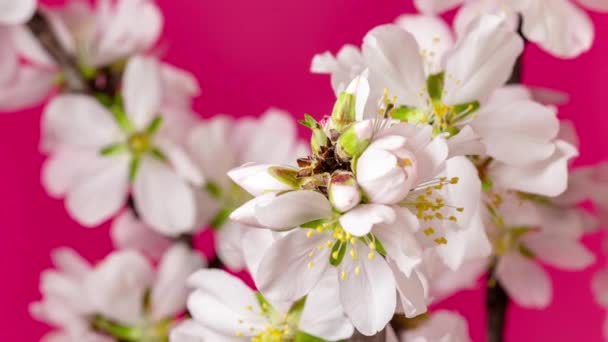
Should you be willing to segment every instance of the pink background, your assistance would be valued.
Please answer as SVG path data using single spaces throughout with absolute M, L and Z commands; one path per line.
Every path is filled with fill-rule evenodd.
M 328 77 L 309 74 L 309 63 L 314 54 L 328 50 L 335 52 L 345 43 L 359 44 L 365 33 L 376 25 L 393 21 L 401 13 L 414 11 L 407 0 L 309 0 L 305 1 L 247 0 L 215 1 L 189 0 L 158 0 L 167 19 L 161 45 L 167 52 L 167 60 L 194 73 L 202 84 L 204 94 L 196 102 L 196 109 L 205 118 L 220 112 L 237 115 L 257 115 L 272 105 L 287 110 L 298 118 L 307 112 L 319 117 L 330 111 L 333 99 Z M 97 229 L 83 229 L 68 217 L 62 202 L 48 197 L 39 183 L 42 158 L 38 151 L 40 107 L 20 113 L 0 116 L 0 237 L 0 341 L 37 341 L 49 328 L 29 318 L 27 304 L 39 298 L 38 289 L 39 272 L 50 266 L 49 254 L 52 249 L 64 245 L 74 247 L 91 260 L 98 260 L 111 250 L 107 224 Z M 585 165 L 608 159 L 608 140 L 604 135 L 608 126 L 604 103 L 606 99 L 605 81 L 608 74 L 608 15 L 593 15 L 597 36 L 594 49 L 575 60 L 558 60 L 530 46 L 525 56 L 525 83 L 560 89 L 571 94 L 571 102 L 561 108 L 560 117 L 574 119 L 581 136 L 581 155 L 576 164 Z M 508 341 L 600 341 L 604 311 L 593 302 L 589 287 L 590 276 L 604 264 L 604 257 L 599 257 L 597 264 L 586 272 L 575 274 L 551 270 L 556 300 L 547 311 L 525 310 L 514 305 L 509 312 Z M 468 291 L 445 301 L 440 307 L 455 308 L 470 319 L 470 331 L 475 342 L 484 340 L 483 292 Z M 601 253 L 601 233 L 585 239 L 596 252 Z

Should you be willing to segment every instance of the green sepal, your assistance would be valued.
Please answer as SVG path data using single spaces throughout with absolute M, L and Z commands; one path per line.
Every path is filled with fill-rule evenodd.
M 330 221 L 326 219 L 317 219 L 319 220 L 309 221 L 299 226 L 303 228 L 315 229 L 320 226 Z
M 109 320 L 105 318 L 100 315 L 98 315 L 93 318 L 92 324 L 93 330 L 104 333 L 118 339 L 118 340 L 132 342 L 140 341 L 142 337 L 141 331 L 138 329 L 118 324 Z
M 346 242 L 342 242 L 336 241 L 329 256 L 330 262 L 331 265 L 337 267 L 342 261 L 345 255 L 347 247 L 347 243 Z M 338 253 L 336 258 L 332 257 L 336 251 Z
M 226 208 L 221 208 L 216 215 L 215 215 L 210 223 L 210 227 L 214 230 L 218 230 L 228 221 L 230 216 L 233 211 L 231 208 L 228 208 L 224 207 Z
M 156 116 L 148 126 L 145 131 L 149 134 L 151 135 L 157 132 L 163 122 L 163 117 L 159 115 L 160 116 Z
M 518 249 L 520 253 L 521 254 L 525 257 L 530 259 L 534 259 L 536 256 L 536 255 L 531 249 L 526 246 L 522 244 L 520 244 Z
M 527 226 L 519 226 L 517 227 L 513 227 L 509 229 L 509 232 L 512 237 L 517 240 L 518 239 L 532 230 L 533 229 Z
M 402 122 L 407 122 L 413 124 L 426 123 L 427 119 L 425 112 L 415 107 L 403 106 L 399 106 L 401 107 L 396 108 L 391 111 L 391 117 Z
M 300 299 L 293 304 L 290 308 L 288 312 L 288 315 L 289 319 L 295 323 L 299 322 L 303 311 L 305 306 L 307 297 L 305 296 Z
M 330 342 L 328 341 L 320 338 L 306 333 L 301 331 L 298 331 L 295 336 L 294 341 L 295 342 Z
M 164 162 L 167 161 L 167 158 L 164 153 L 157 148 L 154 148 L 150 150 L 151 155 L 160 160 Z
M 132 183 L 135 180 L 137 173 L 141 163 L 141 159 L 138 157 L 133 157 L 130 163 L 129 170 L 129 179 Z
M 261 293 L 257 292 L 255 292 L 256 299 L 257 299 L 262 311 L 265 313 L 269 313 L 274 310 L 271 304 L 265 299 Z
M 482 189 L 484 192 L 488 192 L 492 190 L 493 186 L 493 182 L 492 181 L 489 177 L 485 177 L 482 181 Z
M 355 111 L 356 98 L 354 94 L 343 92 L 339 94 L 338 98 L 335 103 L 333 108 L 331 117 L 333 128 L 339 131 L 346 127 L 352 123 L 356 121 L 356 109 Z
M 339 137 L 338 141 L 338 145 L 340 148 L 339 153 L 344 152 L 346 156 L 351 158 L 360 156 L 370 144 L 370 139 L 359 139 L 356 133 L 355 126 L 356 125 L 352 125 Z
M 304 114 L 304 118 L 303 120 L 299 120 L 298 123 L 308 128 L 313 129 L 317 128 L 319 124 L 318 123 L 313 117 L 308 114 Z
M 101 156 L 109 156 L 121 153 L 124 153 L 129 151 L 128 145 L 123 143 L 116 143 L 103 148 L 100 152 Z
M 480 103 L 477 101 L 473 101 L 468 103 L 456 105 L 453 108 L 454 112 L 458 115 L 456 121 L 465 118 L 475 112 L 480 108 Z
M 300 186 L 301 180 L 298 176 L 298 172 L 296 169 L 284 167 L 275 167 L 277 166 L 268 168 L 268 172 L 272 177 L 285 184 L 295 189 Z
M 83 77 L 86 81 L 87 80 L 91 81 L 95 79 L 97 75 L 97 71 L 96 68 L 84 66 L 80 66 L 79 69 L 80 73 Z
M 125 112 L 122 107 L 122 105 L 114 103 L 110 108 L 110 112 L 111 111 L 117 123 L 121 129 L 129 135 L 135 131 L 135 128 L 132 123 L 127 116 Z
M 327 136 L 324 131 L 322 126 L 311 116 L 307 114 L 304 114 L 305 119 L 299 121 L 300 124 L 311 129 L 313 133 L 311 137 L 311 147 L 313 152 L 318 152 L 322 146 L 327 146 Z
M 365 236 L 365 240 L 362 236 L 358 239 L 366 244 L 366 241 L 374 241 L 376 247 L 376 251 L 383 257 L 386 257 L 387 253 L 381 241 L 376 237 L 371 234 L 373 233 L 370 233 Z
M 213 199 L 220 199 L 222 195 L 222 190 L 220 186 L 213 182 L 209 181 L 203 186 L 203 190 L 209 194 Z
M 442 96 L 444 85 L 444 72 L 432 75 L 427 78 L 427 85 L 429 96 L 434 100 L 440 100 Z

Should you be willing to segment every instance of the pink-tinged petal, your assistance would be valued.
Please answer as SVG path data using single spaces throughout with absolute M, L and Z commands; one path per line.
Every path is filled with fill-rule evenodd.
M 160 66 L 160 75 L 162 87 L 162 94 L 163 98 L 162 103 L 163 107 L 168 106 L 182 108 L 190 108 L 193 98 L 200 95 L 201 91 L 199 83 L 194 75 L 184 70 L 163 62 Z
M 382 25 L 373 29 L 365 36 L 362 49 L 365 60 L 369 67 L 369 81 L 372 89 L 388 89 L 391 96 L 396 96 L 398 105 L 407 105 L 422 108 L 426 107 L 428 98 L 427 93 L 423 91 L 426 87 L 426 79 L 420 49 L 413 35 L 394 25 Z
M 567 186 L 568 172 L 568 161 L 579 154 L 577 150 L 574 146 L 560 140 L 555 141 L 556 151 L 551 157 L 546 160 L 520 167 L 499 163 L 491 167 L 490 172 L 493 182 L 506 188 L 553 197 L 559 195 L 565 191 Z
M 54 266 L 63 273 L 75 278 L 81 278 L 87 274 L 91 269 L 91 264 L 81 256 L 74 250 L 70 248 L 64 247 L 53 250 L 51 256 Z
M 253 290 L 249 288 L 238 278 L 220 270 L 200 270 L 192 275 L 188 281 L 189 286 L 196 288 L 188 300 L 188 309 L 195 321 L 206 328 L 226 336 L 237 336 L 237 332 L 241 332 L 245 336 L 256 336 L 255 330 L 263 329 L 267 322 L 264 316 L 259 314 L 261 308 Z M 250 327 L 254 327 L 254 331 L 249 331 Z
M 393 223 L 376 225 L 373 230 L 373 234 L 382 244 L 387 253 L 387 257 L 393 261 L 403 273 L 409 276 L 413 270 L 422 261 L 422 247 L 413 234 L 415 232 L 419 230 L 420 226 L 419 220 L 412 212 L 405 208 L 393 207 L 396 217 Z
M 256 123 L 254 129 L 249 136 L 246 145 L 242 146 L 239 155 L 240 159 L 247 162 L 280 164 L 291 163 L 295 161 L 293 153 L 297 136 L 297 131 L 295 122 L 290 114 L 284 111 L 272 108 L 265 112 Z
M 325 196 L 318 192 L 306 190 L 299 190 L 280 194 L 266 201 L 261 201 L 256 204 L 255 209 L 255 216 L 262 227 L 278 230 L 288 230 L 308 222 L 320 219 L 331 217 L 332 213 L 331 209 L 331 205 Z
M 266 252 L 280 236 L 280 235 L 266 229 L 249 229 L 244 232 L 241 241 L 241 252 L 248 270 L 250 274 L 255 275 L 257 274 L 260 264 L 263 259 Z
M 546 159 L 554 153 L 555 147 L 552 141 L 557 135 L 559 131 L 559 122 L 554 108 L 541 105 L 535 102 L 527 100 L 516 100 L 506 104 L 497 98 L 499 103 L 490 101 L 487 106 L 481 109 L 477 118 L 470 124 L 475 133 L 482 137 L 482 142 L 485 146 L 487 154 L 499 161 L 514 165 L 524 165 Z M 520 153 L 525 149 L 526 153 Z
M 549 305 L 552 299 L 552 288 L 551 281 L 547 273 L 537 264 L 532 260 L 525 257 L 518 253 L 514 252 L 501 256 L 496 268 L 496 276 L 501 285 L 503 286 L 511 299 L 520 305 L 527 308 L 544 309 Z
M 190 319 L 184 321 L 171 330 L 170 335 L 170 342 L 204 342 L 208 341 L 221 342 L 242 342 L 243 338 L 242 337 L 222 335 L 207 328 L 195 321 L 195 320 Z
M 550 0 L 546 1 L 526 2 L 521 11 L 523 18 L 523 25 L 522 29 L 525 36 L 528 40 L 538 44 L 544 49 L 553 55 L 563 58 L 573 58 L 590 49 L 593 43 L 594 33 L 593 23 L 585 11 L 577 7 L 572 1 L 564 0 Z M 562 25 L 562 21 L 567 21 L 570 25 Z
M 33 15 L 36 9 L 37 4 L 37 0 L 0 0 L 0 24 L 13 25 L 22 24 L 28 21 Z
M 95 98 L 84 95 L 69 94 L 59 96 L 55 98 L 49 103 L 45 109 L 43 120 L 43 127 L 44 131 L 48 136 L 56 138 L 62 143 L 69 145 L 97 148 L 101 149 L 117 142 L 123 135 L 110 112 L 98 102 Z
M 450 180 L 457 178 L 458 180 L 456 184 L 445 185 L 439 192 L 450 207 L 445 208 L 443 215 L 447 217 L 452 216 L 457 217 L 456 225 L 460 228 L 466 228 L 477 213 L 481 202 L 481 182 L 479 178 L 477 170 L 469 159 L 461 156 L 452 158 L 447 161 L 445 175 Z M 461 212 L 456 208 L 464 208 Z
M 11 31 L 7 29 L 0 27 L 0 44 L 3 48 L 0 51 L 0 88 L 11 81 L 14 77 L 18 66 L 18 56 L 16 51 L 13 45 L 13 40 L 10 33 Z
M 9 82 L 5 84 L 0 84 L 0 111 L 15 111 L 39 105 L 49 94 L 55 85 L 54 83 L 55 73 L 53 72 L 42 70 L 27 66 L 22 66 L 17 69 L 13 79 Z
M 229 180 L 226 175 L 231 168 L 238 164 L 235 146 L 230 142 L 233 136 L 234 126 L 234 120 L 228 116 L 220 115 L 208 120 L 203 121 L 193 128 L 188 139 L 187 145 L 190 154 L 206 177 L 222 188 L 229 187 Z M 242 139 L 242 136 L 237 137 Z
M 570 100 L 569 94 L 563 91 L 541 87 L 531 87 L 530 89 L 532 96 L 532 98 L 536 101 L 546 105 L 563 105 L 567 104 Z
M 371 251 L 363 244 L 357 244 L 355 248 L 360 257 L 356 262 L 346 256 L 340 266 L 341 271 L 339 285 L 341 302 L 347 315 L 357 330 L 363 335 L 372 336 L 383 329 L 393 316 L 396 306 L 396 287 L 393 273 L 387 263 L 377 252 L 373 252 L 375 257 L 370 259 L 367 255 Z
M 427 310 L 427 295 L 425 285 L 416 271 L 408 275 L 404 273 L 400 269 L 392 260 L 388 259 L 387 261 L 392 270 L 399 297 L 399 305 L 406 317 L 415 317 L 426 312 Z
M 468 103 L 474 101 L 485 101 L 493 92 L 507 81 L 511 74 L 516 60 L 523 50 L 523 41 L 517 34 L 508 28 L 503 19 L 495 16 L 482 16 L 470 25 L 466 35 L 461 38 L 454 49 L 447 58 L 445 70 L 446 75 L 451 75 L 446 78 L 445 91 L 443 98 L 444 103 L 453 105 Z
M 142 219 L 161 233 L 170 236 L 177 236 L 183 233 L 191 232 L 195 227 L 197 214 L 194 190 L 172 169 L 165 163 L 152 157 L 143 157 L 140 163 L 133 186 L 133 195 L 136 208 Z
M 427 145 L 416 154 L 417 174 L 420 175 L 416 180 L 418 184 L 434 177 L 442 170 L 445 165 L 446 160 L 449 154 L 448 145 L 445 139 L 441 137 L 436 137 L 430 141 Z
M 197 187 L 201 187 L 205 181 L 204 177 L 188 154 L 184 150 L 182 147 L 166 139 L 160 139 L 157 142 L 157 146 L 163 153 L 175 170 L 177 174 L 185 180 Z
M 517 12 L 513 11 L 510 5 L 506 5 L 498 1 L 490 0 L 492 1 L 466 1 L 456 14 L 453 21 L 453 27 L 458 37 L 462 37 L 467 31 L 470 25 L 482 15 L 495 15 L 505 19 L 508 28 L 509 28 L 516 32 L 519 20 Z
M 575 271 L 582 270 L 591 265 L 595 260 L 594 254 L 585 247 L 584 244 L 571 237 L 554 235 L 545 233 L 531 233 L 523 237 L 522 241 L 534 254 L 537 257 L 544 262 L 557 268 L 566 270 Z
M 604 0 L 578 0 L 581 4 L 591 10 L 602 12 L 604 12 L 608 11 L 608 1 Z
M 126 200 L 128 189 L 128 169 L 129 161 L 127 156 L 117 156 L 113 157 L 99 157 L 89 165 L 87 169 L 82 172 L 81 176 L 75 184 L 69 190 L 66 200 L 66 207 L 70 215 L 81 224 L 88 227 L 93 227 L 102 223 L 114 215 L 124 204 Z
M 146 224 L 136 217 L 132 210 L 126 210 L 114 220 L 110 232 L 112 241 L 115 248 L 125 250 L 130 249 L 138 251 L 155 260 L 159 259 L 171 245 L 171 240 L 157 232 L 153 228 Z
M 459 133 L 447 140 L 448 147 L 449 153 L 448 158 L 457 156 L 476 155 L 482 155 L 487 154 L 484 146 L 481 141 L 481 137 L 475 133 L 470 126 L 465 126 Z
M 96 313 L 100 314 L 109 319 L 128 325 L 137 324 L 141 320 L 143 312 L 143 303 L 146 292 L 154 281 L 154 270 L 145 257 L 133 251 L 118 251 L 111 254 L 102 261 L 87 278 L 85 282 L 85 292 L 91 301 Z
M 298 329 L 312 335 L 328 341 L 335 341 L 348 339 L 352 336 L 354 329 L 352 325 L 344 313 L 338 293 L 337 277 L 334 271 L 327 274 L 311 292 L 307 297 L 306 304 L 303 311 L 298 325 Z
M 470 342 L 471 340 L 469 333 L 467 320 L 459 314 L 444 310 L 440 310 L 430 314 L 430 318 L 417 327 L 403 333 L 402 336 L 406 341 L 426 341 L 430 342 L 434 341 L 455 342 Z
M 463 3 L 465 0 L 414 0 L 414 5 L 420 12 L 428 14 L 439 14 L 443 12 L 447 11 Z
M 332 87 L 336 95 L 345 90 L 349 83 L 365 69 L 365 62 L 358 47 L 346 43 L 338 52 L 335 57 L 328 51 L 314 56 L 311 65 L 311 72 L 322 74 L 331 74 L 331 81 Z
M 605 308 L 608 308 L 608 273 L 605 269 L 599 271 L 593 276 L 591 284 L 592 289 L 594 297 L 596 302 L 601 305 Z
M 256 197 L 246 202 L 238 208 L 233 211 L 230 215 L 230 219 L 237 222 L 248 226 L 259 227 L 263 227 L 256 216 L 256 208 L 259 203 L 264 203 L 272 201 L 276 198 L 277 193 L 269 193 Z
M 187 279 L 197 270 L 205 266 L 205 261 L 198 252 L 181 243 L 177 243 L 167 251 L 159 263 L 155 283 L 151 291 L 151 315 L 153 319 L 160 320 L 176 316 L 186 310 L 187 297 L 190 291 L 186 286 Z
M 138 129 L 144 129 L 159 112 L 161 101 L 161 88 L 159 68 L 158 62 L 152 58 L 138 56 L 130 59 L 126 67 L 123 79 L 124 84 L 123 88 L 123 92 L 126 114 L 133 124 Z
M 80 181 L 83 171 L 89 167 L 91 162 L 93 162 L 99 157 L 87 150 L 83 150 L 72 148 L 65 146 L 61 146 L 55 150 L 45 162 L 42 169 L 41 176 L 42 184 L 49 195 L 56 198 L 62 197 L 76 184 Z
M 362 204 L 342 215 L 339 220 L 341 225 L 344 229 L 346 231 L 355 236 L 364 236 L 371 232 L 372 228 L 376 225 L 385 223 L 390 224 L 394 222 L 396 217 L 395 211 L 391 207 L 378 204 Z
M 311 237 L 307 229 L 297 229 L 273 243 L 263 258 L 257 272 L 253 276 L 257 286 L 265 296 L 280 302 L 297 300 L 310 292 L 317 284 L 328 268 L 331 249 L 326 247 L 326 243 L 332 236 L 328 233 L 315 233 Z
M 57 66 L 56 63 L 41 44 L 40 42 L 26 26 L 19 26 L 11 29 L 13 43 L 20 56 L 35 66 L 40 68 L 44 68 L 48 70 L 56 70 Z
M 426 51 L 425 60 L 428 64 L 429 68 L 428 72 L 432 74 L 440 72 L 444 55 L 452 48 L 454 41 L 451 30 L 447 23 L 439 17 L 431 15 L 415 15 L 405 14 L 400 16 L 395 20 L 395 24 L 413 35 L 422 51 Z
M 274 165 L 249 163 L 233 169 L 228 172 L 228 175 L 232 180 L 234 182 L 252 195 L 257 196 L 270 192 L 276 192 L 293 190 L 294 186 L 282 181 L 271 173 L 271 168 L 277 167 L 282 168 L 284 167 Z M 298 169 L 287 168 L 296 173 Z
M 462 230 L 446 230 L 445 238 L 448 244 L 437 246 L 437 253 L 440 257 L 445 265 L 449 267 L 451 270 L 456 271 L 461 267 L 469 262 L 486 258 L 491 255 L 492 249 L 490 242 L 486 234 L 483 223 L 480 216 L 482 214 L 478 211 L 470 221 L 468 225 L 464 226 Z
M 229 221 L 222 225 L 215 235 L 215 244 L 217 254 L 222 261 L 230 270 L 239 271 L 245 267 L 244 249 L 242 244 L 243 236 L 248 231 L 246 227 L 237 222 Z M 260 247 L 255 246 L 254 249 L 258 249 Z
M 115 7 L 110 4 L 98 4 L 98 9 L 99 17 L 97 25 L 101 34 L 97 48 L 96 55 L 92 61 L 94 65 L 102 65 L 110 63 L 118 59 L 124 58 L 141 52 L 145 52 L 155 44 L 162 30 L 163 22 L 162 14 L 154 1 L 140 0 L 121 0 L 116 2 Z M 138 20 L 132 20 L 135 16 Z

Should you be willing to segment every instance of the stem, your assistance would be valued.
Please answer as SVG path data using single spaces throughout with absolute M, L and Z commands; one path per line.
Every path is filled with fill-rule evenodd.
M 496 279 L 494 274 L 496 262 L 494 262 L 488 273 L 489 277 L 486 293 L 487 323 L 487 342 L 502 342 L 504 337 L 504 330 L 506 318 L 506 312 L 509 302 L 509 298 L 504 289 Z
M 27 24 L 27 26 L 31 32 L 37 39 L 45 50 L 54 60 L 60 68 L 64 76 L 68 90 L 72 92 L 85 93 L 90 92 L 90 87 L 83 77 L 73 56 L 72 56 L 64 50 L 59 40 L 53 32 L 51 25 L 44 15 L 38 10 Z
M 366 336 L 362 335 L 358 332 L 354 332 L 356 333 L 346 341 L 350 342 L 385 342 L 386 340 L 386 332 L 387 331 L 383 330 L 377 334 L 373 336 Z

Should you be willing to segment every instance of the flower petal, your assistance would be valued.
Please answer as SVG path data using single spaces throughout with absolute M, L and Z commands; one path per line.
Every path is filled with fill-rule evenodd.
M 13 25 L 22 24 L 29 20 L 33 15 L 36 9 L 37 5 L 37 0 L 0 0 L 0 23 L 2 24 Z
M 291 229 L 305 223 L 316 220 L 331 217 L 331 205 L 325 196 L 318 192 L 306 190 L 299 190 L 297 191 L 291 191 L 277 196 L 266 201 L 261 201 L 256 204 L 255 209 L 255 215 L 261 226 L 279 230 L 286 230 Z
M 193 190 L 180 176 L 165 163 L 151 157 L 143 157 L 141 161 L 133 186 L 133 195 L 136 209 L 143 219 L 158 231 L 166 235 L 173 236 L 188 232 L 195 228 L 196 218 L 196 205 Z
M 146 255 L 154 260 L 158 260 L 171 245 L 171 240 L 157 232 L 151 227 L 140 220 L 136 217 L 132 210 L 126 210 L 113 221 L 110 232 L 111 237 L 114 247 L 118 249 L 129 250 L 127 249 L 135 250 Z
M 329 266 L 330 249 L 325 246 L 331 235 L 327 233 L 316 233 L 309 237 L 306 229 L 297 229 L 278 240 L 270 247 L 261 262 L 257 273 L 253 275 L 256 284 L 263 294 L 269 298 L 280 302 L 297 300 L 309 293 L 322 277 Z
M 554 235 L 545 233 L 532 233 L 526 235 L 522 238 L 523 242 L 539 259 L 548 264 L 561 269 L 573 271 L 577 271 L 582 270 L 591 265 L 595 260 L 594 254 L 585 247 L 582 243 L 571 237 Z
M 293 190 L 295 187 L 282 181 L 270 173 L 271 168 L 282 168 L 284 167 L 274 165 L 249 163 L 240 167 L 233 169 L 228 172 L 228 176 L 237 184 L 252 195 L 257 196 L 270 192 L 278 192 L 282 191 Z M 284 169 L 289 169 L 296 173 L 296 169 L 286 168 Z
M 150 123 L 154 116 L 158 114 L 160 108 L 161 98 L 161 88 L 159 66 L 157 61 L 152 58 L 138 56 L 130 59 L 126 67 L 123 79 L 124 84 L 123 88 L 123 92 L 126 114 L 137 129 L 143 129 Z
M 194 185 L 199 187 L 202 186 L 205 181 L 204 177 L 191 159 L 182 148 L 182 147 L 168 140 L 159 140 L 161 141 L 157 141 L 157 146 L 167 158 L 176 171 L 181 177 Z
M 169 317 L 173 317 L 185 311 L 186 307 L 187 298 L 189 291 L 186 286 L 186 281 L 192 273 L 204 266 L 205 262 L 198 252 L 181 243 L 177 243 L 165 253 L 158 266 L 156 282 L 151 290 L 151 314 L 152 318 L 158 321 Z
M 552 297 L 552 291 L 551 280 L 545 271 L 533 261 L 525 257 L 518 253 L 508 253 L 500 258 L 495 272 L 496 276 L 509 295 L 509 297 L 523 307 L 541 309 L 545 308 L 550 304 Z
M 339 281 L 340 295 L 341 302 L 347 315 L 357 330 L 363 335 L 372 336 L 383 329 L 393 316 L 396 306 L 396 289 L 393 274 L 387 263 L 377 252 L 371 252 L 376 255 L 372 260 L 366 256 L 369 250 L 364 244 L 357 244 L 355 248 L 358 254 L 362 256 L 356 263 L 349 258 L 343 260 L 344 277 Z
M 66 206 L 69 214 L 82 225 L 90 227 L 97 226 L 115 214 L 124 204 L 126 200 L 128 188 L 128 160 L 127 156 L 117 156 L 108 158 L 98 157 L 83 173 L 76 184 L 69 190 L 66 200 Z
M 388 224 L 393 223 L 396 217 L 394 210 L 388 206 L 377 204 L 361 204 L 341 216 L 339 220 L 341 225 L 344 229 L 344 230 L 353 235 L 358 237 L 367 235 L 375 225 L 384 223 Z
M 511 74 L 516 60 L 523 50 L 523 41 L 517 34 L 508 28 L 503 19 L 495 16 L 482 16 L 471 25 L 466 35 L 461 38 L 448 58 L 446 62 L 445 72 L 448 76 L 445 86 L 444 103 L 451 105 L 463 104 L 487 99 L 493 92 L 507 81 Z
M 253 290 L 249 288 L 239 279 L 222 270 L 201 270 L 193 274 L 188 281 L 189 285 L 197 289 L 188 298 L 188 309 L 194 319 L 204 327 L 226 336 L 237 336 L 236 332 L 240 332 L 245 336 L 256 335 L 248 328 L 261 329 L 267 323 L 265 318 L 259 314 L 261 308 Z
M 86 95 L 66 94 L 55 98 L 46 106 L 43 116 L 43 127 L 45 134 L 51 137 L 56 138 L 61 142 L 70 145 L 98 148 L 102 148 L 112 144 L 123 136 L 111 113 L 105 108 L 95 99 Z
M 426 312 L 427 310 L 427 297 L 425 288 L 423 283 L 417 272 L 412 272 L 411 274 L 407 275 L 402 271 L 400 269 L 392 260 L 388 259 L 387 261 L 393 272 L 396 286 L 399 296 L 400 304 L 406 317 L 415 317 Z
M 395 25 L 382 25 L 373 29 L 365 36 L 362 49 L 365 60 L 369 67 L 369 80 L 372 89 L 381 89 L 388 88 L 390 94 L 397 97 L 398 104 L 412 106 L 426 109 L 427 93 L 423 91 L 426 86 L 426 79 L 419 47 L 414 36 Z
M 447 11 L 461 4 L 465 0 L 414 0 L 414 4 L 417 9 L 421 12 L 427 14 L 439 14 L 443 12 Z

